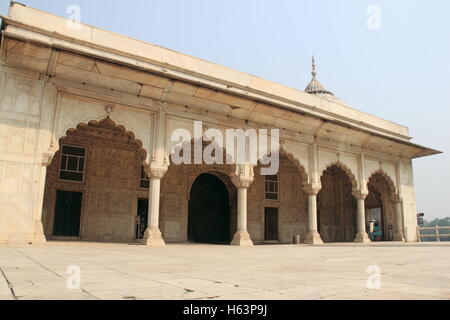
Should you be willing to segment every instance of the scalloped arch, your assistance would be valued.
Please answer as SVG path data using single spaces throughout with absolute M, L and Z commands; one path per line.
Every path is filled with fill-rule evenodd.
M 356 178 L 351 169 L 341 162 L 340 161 L 336 161 L 332 163 L 331 163 L 325 167 L 325 168 L 322 172 L 321 177 L 323 176 L 324 172 L 333 167 L 334 166 L 339 168 L 343 170 L 346 174 L 350 180 L 352 184 L 352 188 L 353 190 L 357 190 L 358 188 L 358 183 Z
M 191 148 L 191 156 L 193 155 L 195 143 L 199 141 L 202 143 L 202 155 L 203 157 L 203 151 L 205 147 L 206 146 L 210 144 L 210 141 L 206 141 L 201 138 L 199 139 L 191 138 L 191 140 L 190 141 L 186 141 L 182 143 L 182 147 L 190 144 Z M 221 147 L 217 144 L 213 142 L 211 143 L 222 149 L 224 158 L 223 160 L 225 165 L 227 164 L 232 166 L 233 168 L 233 173 L 236 169 L 236 164 L 228 164 L 227 161 L 228 157 L 232 157 L 231 156 L 227 151 L 225 146 Z M 168 156 L 170 165 L 172 165 L 173 164 L 171 155 L 174 150 L 171 150 Z M 211 166 L 217 165 L 215 164 L 211 164 Z M 202 162 L 203 162 L 203 158 L 202 157 Z
M 83 122 L 78 123 L 73 129 L 73 127 L 69 128 L 65 131 L 65 135 L 59 137 L 58 142 L 57 149 L 61 148 L 60 147 L 60 141 L 66 138 L 71 134 L 84 127 L 92 126 L 97 127 L 105 128 L 113 130 L 117 130 L 127 136 L 131 140 L 135 141 L 139 148 L 144 159 L 146 159 L 148 155 L 148 151 L 144 148 L 142 140 L 135 136 L 134 132 L 127 130 L 125 126 L 121 124 L 118 124 L 108 116 L 100 120 L 96 120 L 94 119 Z
M 229 200 L 231 201 L 236 198 L 237 198 L 237 190 L 233 183 L 229 173 L 222 169 L 212 168 L 210 169 L 201 170 L 200 172 L 196 173 L 194 177 L 188 183 L 188 188 L 186 188 L 187 197 L 189 198 L 189 195 L 191 190 L 194 183 L 200 175 L 205 174 L 210 174 L 214 175 L 221 180 L 226 187 L 228 191 L 229 195 Z
M 378 170 L 372 173 L 367 181 L 367 185 L 377 176 L 378 176 L 382 177 L 387 184 L 388 185 L 390 194 L 393 199 L 395 199 L 397 195 L 397 189 L 395 185 L 395 184 L 391 178 L 386 172 L 381 169 L 378 169 Z
M 278 154 L 280 155 L 284 155 L 287 159 L 293 163 L 296 168 L 297 168 L 300 175 L 303 183 L 308 183 L 308 175 L 305 168 L 300 162 L 299 160 L 294 157 L 294 155 L 288 152 L 281 147 L 280 148 Z M 262 165 L 260 160 L 258 160 L 258 162 L 256 166 L 260 167 L 264 165 Z
M 284 155 L 292 162 L 293 162 L 298 169 L 303 182 L 307 183 L 309 181 L 309 177 L 304 166 L 301 164 L 299 160 L 294 157 L 294 155 L 288 152 L 281 146 L 280 149 L 280 153 Z

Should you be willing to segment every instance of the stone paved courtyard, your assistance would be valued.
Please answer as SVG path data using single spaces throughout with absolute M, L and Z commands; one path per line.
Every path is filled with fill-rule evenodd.
M 162 248 L 152 248 L 123 244 L 82 243 L 78 242 L 66 243 L 49 242 L 46 246 L 0 245 L 0 299 L 450 299 L 450 243 L 430 244 L 379 243 L 370 245 L 352 244 L 334 244 L 317 247 L 302 245 L 265 245 L 250 247 L 237 247 L 217 245 L 187 244 L 172 244 Z M 381 289 L 367 289 L 367 279 L 372 275 L 366 272 L 370 265 L 379 266 L 381 273 Z M 67 273 L 69 266 L 79 266 L 81 275 L 81 289 L 68 289 L 66 282 L 74 273 Z

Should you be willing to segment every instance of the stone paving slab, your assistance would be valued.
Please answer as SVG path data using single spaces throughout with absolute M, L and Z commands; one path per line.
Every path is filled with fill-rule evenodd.
M 450 244 L 396 243 L 364 244 L 329 244 L 322 246 L 290 245 L 263 245 L 246 248 L 222 245 L 170 244 L 162 248 L 152 248 L 123 244 L 72 242 L 49 242 L 44 246 L 16 245 L 0 245 L 0 299 L 87 300 L 97 299 L 120 300 L 161 299 L 322 299 L 450 299 Z M 366 271 L 369 266 L 376 266 L 380 273 L 380 289 L 367 288 L 367 280 L 372 275 Z M 75 274 L 67 271 L 70 265 L 80 269 L 80 288 L 68 289 L 67 280 Z

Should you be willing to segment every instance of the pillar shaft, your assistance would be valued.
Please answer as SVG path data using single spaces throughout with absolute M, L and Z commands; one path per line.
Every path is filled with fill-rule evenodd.
M 308 194 L 308 232 L 303 242 L 307 244 L 319 245 L 323 244 L 323 242 L 318 231 L 317 220 L 317 194 L 319 190 L 318 188 L 314 189 L 310 188 L 304 189 Z
M 237 227 L 237 231 L 235 234 L 231 243 L 232 245 L 241 246 L 252 246 L 253 243 L 247 230 L 247 187 L 240 186 L 238 189 L 238 195 L 237 222 L 238 226 Z
M 370 241 L 366 231 L 365 214 L 365 196 L 361 196 L 357 198 L 357 233 L 354 242 L 365 243 L 369 243 Z
M 42 220 L 44 194 L 45 192 L 45 185 L 47 169 L 51 162 L 54 155 L 45 155 L 41 166 L 36 166 L 36 172 L 35 170 L 36 180 L 35 188 L 34 201 L 34 233 L 28 239 L 34 244 L 42 244 L 46 243 L 46 238 L 45 238 Z
M 396 224 L 396 230 L 394 238 L 395 241 L 405 241 L 405 239 L 403 229 L 403 216 L 402 205 L 401 201 L 397 201 L 395 204 Z
M 364 199 L 357 199 L 357 232 L 360 233 L 366 232 L 365 227 L 365 203 Z
M 155 177 L 150 179 L 149 202 L 149 212 L 148 227 L 154 227 L 159 228 L 159 215 L 160 193 L 160 189 L 161 181 L 159 178 Z
M 315 194 L 312 194 L 308 195 L 308 214 L 309 224 L 308 222 L 309 227 L 309 231 L 317 231 L 317 197 Z
M 247 232 L 247 188 L 238 188 L 238 231 L 245 232 Z
M 143 243 L 149 246 L 164 246 L 165 243 L 162 237 L 161 232 L 159 228 L 159 221 L 160 199 L 160 195 L 161 175 L 157 176 L 154 175 L 150 177 L 149 201 L 148 216 L 148 222 L 147 227 L 142 240 Z

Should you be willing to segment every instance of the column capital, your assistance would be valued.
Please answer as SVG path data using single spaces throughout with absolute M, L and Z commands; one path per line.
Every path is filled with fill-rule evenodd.
M 239 176 L 241 177 L 236 177 L 233 179 L 233 182 L 237 188 L 249 188 L 250 186 L 253 182 L 253 177 L 243 176 Z
M 47 152 L 42 155 L 42 160 L 41 164 L 46 167 L 50 166 L 51 163 L 53 159 L 54 155 L 54 153 Z
M 249 164 L 239 164 L 236 166 L 236 170 L 232 177 L 232 181 L 234 185 L 238 188 L 249 188 L 250 186 L 253 182 L 254 178 L 253 165 Z
M 304 184 L 303 186 L 303 190 L 309 195 L 317 195 L 320 191 L 322 187 L 321 185 L 313 184 Z
M 352 190 L 352 195 L 358 200 L 365 200 L 368 194 L 368 191 L 364 190 L 363 190 L 356 189 Z
M 151 178 L 155 178 L 162 179 L 163 178 L 168 169 L 168 166 L 156 166 L 152 164 L 151 165 L 147 165 L 144 169 L 147 175 L 151 180 Z

